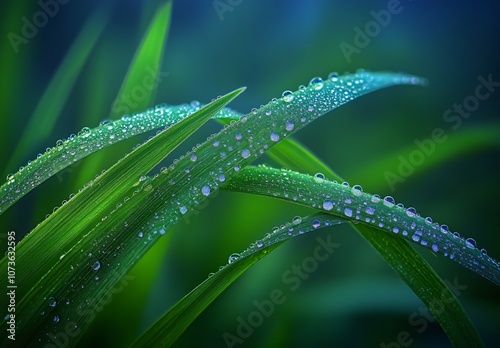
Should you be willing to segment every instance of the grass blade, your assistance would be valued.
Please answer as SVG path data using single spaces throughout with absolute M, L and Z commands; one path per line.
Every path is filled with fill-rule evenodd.
M 82 275 L 92 276 L 93 263 L 97 261 L 93 257 L 89 268 L 82 267 L 77 269 L 73 267 L 74 259 L 65 256 L 75 248 L 80 251 L 86 250 L 91 256 L 95 241 L 85 237 L 102 217 L 94 212 L 95 206 L 104 207 L 113 206 L 123 200 L 124 196 L 143 174 L 153 167 L 181 142 L 239 94 L 244 90 L 239 89 L 211 103 L 189 117 L 164 131 L 138 148 L 116 164 L 54 213 L 19 243 L 16 248 L 17 268 L 16 282 L 18 286 L 17 294 L 18 300 L 16 310 L 18 317 L 18 343 L 22 344 L 42 337 L 34 337 L 41 325 L 58 325 L 50 317 L 38 315 L 48 306 L 43 299 L 51 297 L 46 293 L 56 293 L 68 279 L 68 273 L 77 272 L 76 284 L 82 280 Z M 83 330 L 90 322 L 83 315 L 77 321 L 79 330 Z M 0 269 L 6 269 L 8 260 L 5 256 L 0 262 Z M 113 287 L 99 286 L 102 292 L 111 291 Z M 104 234 L 98 238 L 108 239 L 109 235 Z M 113 281 L 117 282 L 120 278 L 115 275 Z M 101 253 L 104 249 L 98 249 L 96 253 Z M 47 285 L 35 286 L 40 282 Z M 3 306 L 6 298 L 1 299 Z M 33 269 L 33 264 L 40 265 Z M 119 245 L 121 241 L 113 241 Z M 3 321 L 2 328 L 7 324 Z M 56 299 L 62 297 L 53 295 Z
M 314 230 L 346 222 L 345 220 L 336 218 L 323 213 L 319 213 L 301 219 L 300 223 L 296 221 L 286 224 L 284 228 L 280 228 L 267 238 L 257 241 L 255 245 L 242 252 L 236 261 L 232 261 L 204 281 L 178 302 L 154 324 L 137 340 L 130 347 L 148 347 L 155 346 L 170 347 L 209 304 L 213 302 L 220 294 L 250 267 L 285 241 Z M 226 342 L 232 338 L 224 336 Z M 294 230 L 293 234 L 290 233 L 290 227 Z
M 38 104 L 24 131 L 16 148 L 5 168 L 13 168 L 15 164 L 20 162 L 24 154 L 29 153 L 29 150 L 40 145 L 49 136 L 61 113 L 63 107 L 97 40 L 103 29 L 108 17 L 105 12 L 97 12 L 94 16 L 90 18 L 69 50 Z

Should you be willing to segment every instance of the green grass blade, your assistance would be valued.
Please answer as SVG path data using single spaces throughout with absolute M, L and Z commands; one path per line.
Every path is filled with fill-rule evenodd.
M 199 109 L 202 105 L 197 103 L 174 106 L 161 105 L 130 117 L 126 116 L 116 121 L 103 124 L 93 129 L 83 128 L 75 137 L 71 137 L 64 141 L 58 142 L 56 146 L 50 149 L 14 174 L 0 187 L 0 215 L 17 201 L 33 189 L 49 178 L 73 163 L 101 149 L 146 132 L 163 127 L 167 127 L 177 123 Z M 225 107 L 215 115 L 216 118 L 233 118 L 239 114 Z
M 318 229 L 346 222 L 342 219 L 336 218 L 324 213 L 318 213 L 287 224 L 261 240 L 257 241 L 254 245 L 242 252 L 236 260 L 229 263 L 220 270 L 210 276 L 173 306 L 138 339 L 130 347 L 149 347 L 153 346 L 170 347 L 199 315 L 211 303 L 230 285 L 236 280 L 249 268 L 258 261 L 287 240 Z M 225 340 L 231 341 L 231 338 L 224 336 Z M 293 232 L 289 233 L 291 228 Z
M 23 156 L 31 149 L 38 146 L 49 137 L 58 119 L 70 93 L 90 54 L 107 21 L 107 14 L 101 11 L 96 13 L 86 24 L 83 28 L 68 52 L 35 109 L 34 113 L 26 125 L 26 127 L 15 150 L 7 164 L 4 170 L 10 170 L 21 161 Z
M 168 169 L 151 179 L 144 180 L 141 187 L 122 205 L 111 211 L 111 199 L 97 205 L 99 209 L 84 213 L 86 206 L 75 206 L 81 203 L 82 199 L 71 200 L 31 233 L 48 238 L 54 234 L 54 243 L 43 241 L 36 245 L 49 244 L 54 253 L 49 263 L 52 267 L 48 273 L 42 272 L 43 278 L 33 277 L 32 282 L 40 279 L 35 287 L 31 288 L 28 299 L 54 298 L 72 298 L 73 309 L 43 307 L 44 303 L 32 304 L 23 298 L 18 304 L 17 310 L 27 314 L 23 318 L 24 329 L 32 331 L 24 340 L 46 340 L 46 335 L 60 332 L 64 323 L 52 321 L 50 317 L 42 318 L 33 315 L 44 308 L 47 315 L 61 317 L 77 322 L 81 330 L 89 323 L 74 313 L 74 308 L 83 303 L 90 297 L 98 300 L 111 291 L 118 281 L 164 232 L 182 219 L 191 208 L 203 202 L 219 188 L 220 182 L 235 176 L 239 170 L 261 155 L 280 140 L 296 132 L 329 111 L 367 93 L 383 88 L 400 84 L 421 85 L 423 80 L 403 74 L 360 72 L 339 77 L 334 75 L 326 81 L 314 79 L 309 86 L 294 93 L 287 91 L 281 99 L 276 100 L 233 123 L 177 161 Z M 82 237 L 78 243 L 66 243 L 70 250 L 64 248 L 65 235 L 70 228 L 77 234 Z M 101 180 L 100 190 L 107 195 L 113 192 L 108 185 L 103 186 Z M 102 220 L 93 230 L 88 230 L 96 220 Z M 64 277 L 66 286 L 53 286 L 61 283 L 60 277 Z M 97 285 L 94 279 L 96 270 L 100 277 Z M 59 217 L 64 215 L 71 218 L 58 221 Z M 84 286 L 75 291 L 71 286 Z M 64 223 L 72 223 L 64 228 Z M 31 318 L 30 327 L 26 324 Z
M 451 259 L 496 284 L 500 286 L 500 264 L 488 255 L 484 249 L 480 250 L 476 247 L 474 239 L 464 238 L 448 230 L 446 226 L 434 222 L 429 218 L 423 218 L 412 208 L 405 209 L 402 204 L 396 205 L 393 198 L 388 196 L 382 199 L 377 195 L 365 194 L 359 185 L 351 187 L 346 183 L 341 184 L 317 177 L 286 170 L 280 170 L 261 166 L 257 167 L 250 166 L 241 171 L 238 177 L 223 186 L 229 190 L 244 192 L 268 196 L 326 211 L 334 215 L 374 227 L 380 230 L 419 245 Z
M 179 144 L 223 107 L 244 90 L 240 89 L 216 100 L 182 121 L 164 131 L 129 154 L 74 197 L 42 223 L 16 246 L 17 270 L 16 284 L 18 285 L 16 315 L 20 318 L 17 323 L 18 343 L 22 344 L 42 337 L 38 335 L 40 326 L 65 325 L 52 321 L 52 317 L 38 315 L 45 310 L 49 315 L 50 306 L 46 311 L 47 303 L 42 299 L 49 298 L 47 291 L 54 294 L 66 284 L 73 271 L 77 274 L 73 284 L 78 284 L 84 275 L 92 276 L 92 265 L 96 259 L 91 257 L 92 254 L 98 255 L 107 249 L 99 249 L 94 247 L 99 240 L 107 239 L 106 231 L 100 235 L 96 236 L 96 240 L 87 237 L 89 230 L 97 224 L 105 214 L 103 207 L 113 206 L 120 202 L 142 175 L 146 173 Z M 90 264 L 77 268 L 75 258 L 65 256 L 73 249 L 79 250 L 76 254 L 91 259 Z M 112 274 L 107 280 L 111 282 L 111 286 L 107 288 L 103 278 L 102 284 L 98 284 L 101 292 L 111 291 L 120 278 Z M 77 320 L 79 329 L 83 330 L 91 321 L 81 314 Z M 6 269 L 8 260 L 5 256 L 0 262 L 0 269 Z M 112 240 L 113 249 L 120 245 L 121 241 Z M 88 289 L 98 285 L 94 283 L 88 284 Z M 2 305 L 6 305 L 4 296 L 1 300 Z M 5 329 L 6 321 L 1 325 Z M 60 296 L 52 295 L 60 300 Z M 103 209 L 96 211 L 96 207 Z M 120 220 L 127 219 L 127 215 Z M 35 263 L 39 267 L 32 267 Z M 35 284 L 42 282 L 40 286 Z
M 172 5 L 172 1 L 167 1 L 163 6 L 158 9 L 140 45 L 137 50 L 117 97 L 112 112 L 112 117 L 121 116 L 127 114 L 133 114 L 150 107 L 156 90 L 155 86 L 157 77 L 164 78 L 160 74 L 161 61 L 170 24 Z M 136 93 L 138 89 L 142 90 L 140 94 Z

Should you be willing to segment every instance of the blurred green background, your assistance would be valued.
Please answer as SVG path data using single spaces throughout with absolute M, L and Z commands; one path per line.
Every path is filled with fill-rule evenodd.
M 499 8 L 497 1 L 401 1 L 398 10 L 359 50 L 346 58 L 341 48 L 342 43 L 354 46 L 358 29 L 364 32 L 376 13 L 388 9 L 388 1 L 341 2 L 337 1 L 174 1 L 172 23 L 160 70 L 166 77 L 157 86 L 155 103 L 176 104 L 196 100 L 204 102 L 243 85 L 249 89 L 230 106 L 244 113 L 316 77 L 358 69 L 402 71 L 429 78 L 430 84 L 425 88 L 403 86 L 373 93 L 328 114 L 295 136 L 352 184 L 361 184 L 366 192 L 393 196 L 400 202 L 466 236 L 472 237 L 496 259 L 500 259 L 498 232 L 500 136 L 500 89 L 490 93 L 456 129 L 443 116 L 447 110 L 475 93 L 479 75 L 500 82 Z M 242 344 L 249 347 L 376 346 L 394 341 L 402 330 L 409 332 L 413 346 L 446 346 L 450 344 L 437 324 L 431 321 L 422 333 L 408 320 L 423 305 L 382 259 L 350 227 L 337 227 L 288 242 L 252 268 L 210 306 L 178 342 L 178 346 L 224 346 L 224 332 L 236 335 L 237 317 L 247 318 L 255 308 L 252 302 L 267 300 L 272 289 L 284 289 L 287 300 Z M 3 1 L 1 29 L 1 159 L 3 175 L 13 172 L 57 141 L 87 126 L 92 127 L 112 115 L 113 104 L 138 44 L 162 1 L 73 1 L 59 5 L 58 11 L 25 42 L 13 45 L 10 33 L 21 35 L 24 16 L 30 21 L 41 8 L 39 2 Z M 80 346 L 123 346 L 147 328 L 158 316 L 226 261 L 230 253 L 242 250 L 272 228 L 310 210 L 263 198 L 222 192 L 205 207 L 172 230 L 130 274 L 133 279 L 103 310 Z M 16 230 L 19 237 L 29 231 L 66 198 L 148 136 L 109 148 L 97 160 L 94 155 L 67 169 L 26 196 L 0 218 L 1 231 Z M 459 297 L 488 346 L 499 340 L 500 305 L 498 287 L 451 261 L 417 247 L 443 278 L 467 286 Z M 62 101 L 59 119 L 53 124 L 35 124 L 40 134 L 35 146 L 25 149 L 14 164 L 10 160 L 32 114 L 79 34 L 87 28 L 69 65 L 70 74 L 61 77 L 75 82 L 54 85 Z M 313 254 L 317 236 L 330 237 L 342 246 L 293 292 L 281 279 L 283 273 Z M 399 161 L 418 149 L 415 140 L 429 139 L 436 128 L 442 128 L 448 137 L 392 190 L 385 177 L 387 172 L 398 174 Z M 167 160 L 167 164 L 221 127 L 213 120 Z M 57 106 L 48 103 L 45 107 L 57 114 Z M 227 5 L 218 10 L 213 3 Z

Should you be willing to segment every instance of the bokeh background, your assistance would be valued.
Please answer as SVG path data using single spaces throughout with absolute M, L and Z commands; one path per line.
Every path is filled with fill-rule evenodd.
M 204 102 L 238 87 L 247 86 L 247 91 L 230 105 L 245 113 L 318 76 L 359 69 L 402 71 L 429 78 L 427 88 L 403 86 L 376 92 L 335 110 L 295 136 L 352 184 L 361 184 L 365 191 L 390 196 L 460 233 L 473 238 L 495 258 L 500 259 L 498 212 L 500 141 L 500 86 L 455 129 L 442 116 L 447 110 L 475 93 L 479 75 L 500 82 L 499 4 L 495 1 L 400 1 L 400 10 L 357 52 L 346 58 L 340 44 L 355 45 L 356 27 L 363 31 L 375 12 L 388 9 L 388 1 L 219 1 L 231 9 L 218 13 L 212 1 L 174 1 L 172 22 L 161 70 L 169 75 L 158 85 L 155 102 L 175 104 L 195 100 Z M 408 331 L 413 346 L 451 346 L 440 327 L 430 319 L 423 333 L 408 318 L 424 306 L 397 275 L 355 231 L 348 227 L 337 227 L 290 241 L 254 266 L 206 310 L 178 342 L 178 347 L 224 346 L 224 332 L 236 335 L 237 317 L 247 318 L 255 308 L 253 302 L 267 300 L 272 289 L 283 289 L 287 298 L 242 345 L 248 347 L 286 347 L 329 346 L 377 347 L 396 340 L 400 331 Z M 8 39 L 8 32 L 20 33 L 23 16 L 28 18 L 41 9 L 35 1 L 3 1 L 1 7 L 1 121 L 0 154 L 3 174 L 11 173 L 59 140 L 110 117 L 112 106 L 141 37 L 162 1 L 73 1 L 60 5 L 59 12 L 26 43 L 19 45 L 17 54 Z M 132 280 L 103 310 L 80 346 L 124 346 L 149 326 L 158 316 L 225 262 L 232 252 L 240 251 L 272 229 L 310 210 L 263 198 L 222 192 L 187 223 L 183 222 L 163 238 L 130 274 Z M 17 163 L 9 162 L 25 126 L 79 32 L 97 14 L 103 14 L 105 26 L 70 90 L 60 90 L 69 97 L 55 126 L 40 125 L 41 136 L 37 146 L 24 151 Z M 0 218 L 1 229 L 26 233 L 72 193 L 143 140 L 137 138 L 107 150 L 97 164 L 89 157 L 30 193 Z M 416 247 L 444 279 L 467 286 L 458 296 L 489 347 L 498 343 L 500 311 L 498 287 L 449 260 Z M 281 279 L 283 273 L 313 253 L 318 235 L 331 238 L 342 246 L 293 292 Z M 414 140 L 429 139 L 434 128 L 443 128 L 448 138 L 392 190 L 385 177 L 386 172 L 398 173 L 399 159 L 418 149 Z M 166 161 L 170 162 L 221 127 L 212 121 Z M 265 157 L 261 162 L 274 164 Z

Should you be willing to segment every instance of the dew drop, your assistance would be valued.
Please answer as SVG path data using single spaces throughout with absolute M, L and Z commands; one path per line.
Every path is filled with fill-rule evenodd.
M 190 160 L 194 162 L 196 161 L 198 157 L 196 153 L 192 153 L 190 156 Z
M 296 225 L 300 224 L 302 221 L 301 217 L 299 216 L 295 216 L 292 221 L 293 224 Z
M 352 213 L 353 213 L 351 208 L 347 207 L 344 210 L 344 214 L 348 217 L 352 217 Z
M 270 136 L 271 141 L 275 142 L 279 141 L 280 137 L 279 134 L 273 131 Z
M 166 231 L 163 227 L 162 229 L 160 229 L 159 233 L 161 234 L 159 235 L 163 235 L 167 232 Z
M 449 231 L 449 229 L 447 225 L 444 224 L 440 226 L 441 232 L 446 233 L 450 232 Z
M 431 247 L 434 252 L 438 252 L 439 249 L 438 245 L 434 243 L 433 245 L 432 243 L 432 247 Z
M 141 238 L 143 237 L 143 232 L 142 231 L 138 233 L 138 237 Z
M 288 90 L 287 90 L 283 92 L 282 97 L 283 95 L 283 100 L 288 103 L 289 102 L 291 102 L 294 98 L 294 96 L 292 92 Z
M 247 158 L 250 156 L 250 151 L 247 149 L 243 149 L 241 152 L 241 156 L 246 159 Z
M 371 200 L 373 203 L 377 203 L 380 202 L 380 196 L 378 194 L 374 194 L 371 198 Z
M 216 147 L 218 147 L 220 144 L 221 143 L 217 140 L 213 142 L 213 146 Z
M 322 183 L 325 179 L 325 175 L 321 173 L 316 173 L 314 176 L 314 181 L 318 183 Z
M 361 195 L 363 191 L 361 186 L 359 185 L 354 185 L 351 190 L 351 191 L 355 196 L 359 196 Z
M 92 263 L 91 268 L 95 271 L 96 271 L 100 269 L 101 265 L 99 261 L 97 260 L 96 260 Z
M 218 177 L 218 179 L 220 182 L 224 182 L 225 180 L 226 179 L 224 174 L 220 174 Z
M 49 306 L 51 307 L 55 307 L 57 304 L 57 302 L 55 298 L 51 297 L 50 297 L 48 301 Z
M 432 218 L 428 217 L 425 218 L 425 223 L 428 224 L 432 224 L 433 220 L 432 222 Z
M 365 211 L 366 213 L 370 215 L 374 215 L 375 211 L 375 208 L 371 206 L 370 206 L 366 208 Z
M 394 206 L 395 202 L 393 198 L 390 196 L 386 196 L 384 199 L 384 205 L 390 207 Z
M 242 138 L 242 134 L 239 132 L 238 131 L 235 135 L 236 140 L 241 140 Z
M 411 207 L 410 207 L 406 209 L 406 212 L 407 216 L 412 217 L 414 217 L 416 215 L 416 211 L 415 208 Z
M 228 259 L 228 263 L 231 264 L 235 262 L 240 258 L 240 254 L 236 253 L 234 253 L 230 255 Z
M 293 121 L 289 120 L 286 120 L 285 125 L 286 130 L 289 131 L 293 131 L 294 127 L 294 125 Z
M 54 322 L 57 323 L 58 323 L 60 319 L 59 316 L 54 316 L 53 319 Z
M 184 215 L 188 210 L 185 206 L 181 206 L 179 209 L 180 213 Z
M 469 238 L 465 239 L 466 246 L 471 249 L 474 249 L 476 246 L 476 241 L 472 238 Z
M 211 191 L 210 187 L 207 185 L 206 185 L 202 187 L 201 191 L 204 196 L 209 196 Z
M 321 77 L 316 77 L 312 79 L 311 80 L 309 84 L 314 90 L 320 90 L 323 88 L 324 84 L 324 83 Z
M 320 226 L 320 221 L 318 219 L 314 219 L 312 222 L 312 226 L 315 228 L 321 227 Z
M 258 248 L 262 248 L 264 246 L 264 242 L 263 244 L 262 240 L 258 240 L 256 241 L 256 245 Z
M 328 211 L 332 209 L 333 209 L 334 204 L 333 204 L 332 200 L 328 199 L 323 201 L 323 209 L 328 210 Z

